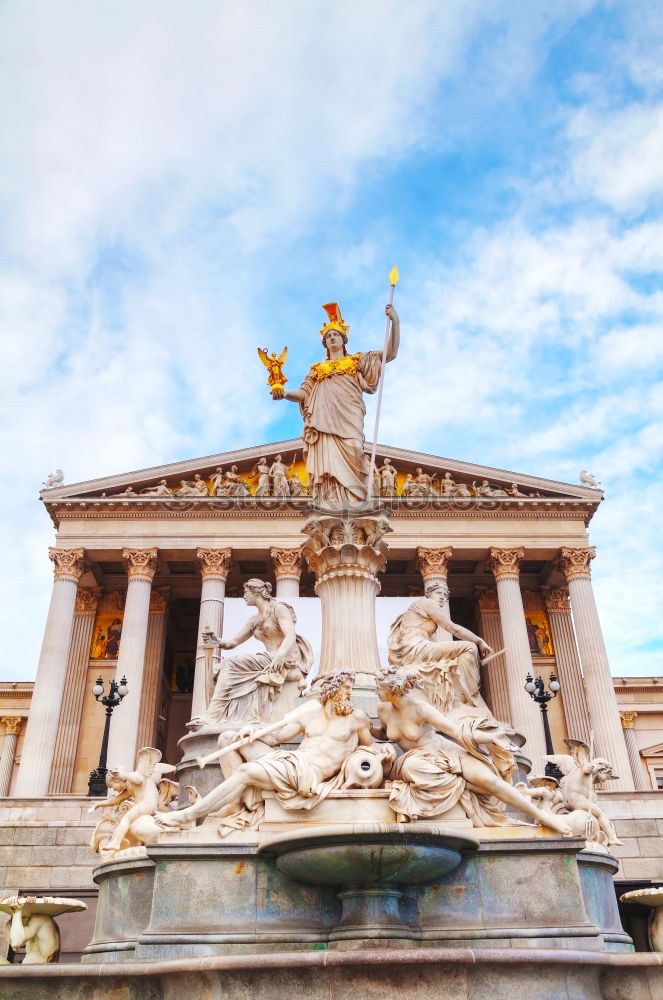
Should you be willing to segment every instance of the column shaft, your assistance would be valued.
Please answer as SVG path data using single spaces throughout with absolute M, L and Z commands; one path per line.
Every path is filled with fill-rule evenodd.
M 508 550 L 491 548 L 490 566 L 495 576 L 503 639 L 506 650 L 504 657 L 510 709 L 510 721 L 514 728 L 526 738 L 525 751 L 532 760 L 536 772 L 539 757 L 546 754 L 544 733 L 540 710 L 524 689 L 526 675 L 531 672 L 532 662 L 527 633 L 523 603 L 519 581 L 519 564 L 524 554 L 523 549 L 512 549 Z
M 120 648 L 116 671 L 117 681 L 126 676 L 130 693 L 115 710 L 111 721 L 108 751 L 108 766 L 122 765 L 129 768 L 133 768 L 138 747 L 138 730 L 141 708 L 147 632 L 152 582 L 156 570 L 157 549 L 135 550 L 125 549 L 122 556 L 128 561 L 128 583 Z
M 591 725 L 594 735 L 594 754 L 610 761 L 619 776 L 619 781 L 610 782 L 611 790 L 633 790 L 630 762 L 622 733 L 617 703 L 590 578 L 590 562 L 595 554 L 594 548 L 574 549 L 562 548 L 560 556 L 560 565 L 567 579 L 571 604 L 584 680 Z
M 563 587 L 555 587 L 543 592 L 549 620 L 555 654 L 556 668 L 561 687 L 567 734 L 569 738 L 580 739 L 588 743 L 591 729 L 583 679 L 570 610 L 568 591 Z
M 160 587 L 152 590 L 147 631 L 141 707 L 138 728 L 137 748 L 156 745 L 159 709 L 161 700 L 161 682 L 166 633 L 166 620 L 170 587 Z
M 17 797 L 38 797 L 47 795 L 52 766 L 72 635 L 75 602 L 78 583 L 85 568 L 84 549 L 49 549 L 49 556 L 55 564 L 55 577 L 28 721 L 16 791 Z
M 505 658 L 501 656 L 482 667 L 482 681 L 485 699 L 495 718 L 501 721 L 508 721 L 512 715 L 509 700 Z M 496 651 L 503 648 L 505 644 L 503 638 L 496 591 L 481 589 L 478 598 L 478 634 Z
M 5 726 L 5 734 L 2 752 L 0 756 L 0 797 L 5 797 L 9 794 L 16 753 L 16 748 L 23 720 L 19 717 L 8 717 L 0 719 Z
M 74 618 L 66 677 L 49 787 L 49 794 L 66 794 L 71 792 L 75 766 L 76 753 L 86 684 L 94 620 L 102 588 L 79 588 L 76 597 Z
M 634 721 L 637 716 L 637 712 L 620 712 L 620 716 L 622 724 L 625 743 L 631 767 L 631 772 L 633 776 L 635 791 L 646 791 L 651 790 L 642 768 L 642 762 L 634 730 Z
M 204 631 L 209 630 L 221 638 L 223 627 L 223 616 L 226 581 L 230 568 L 232 551 L 229 547 L 222 549 L 197 549 L 197 557 L 201 563 L 202 582 L 201 599 L 196 648 L 196 655 L 192 704 L 192 719 L 204 714 L 212 695 L 214 683 L 211 670 L 207 670 L 205 656 L 202 649 L 202 636 Z

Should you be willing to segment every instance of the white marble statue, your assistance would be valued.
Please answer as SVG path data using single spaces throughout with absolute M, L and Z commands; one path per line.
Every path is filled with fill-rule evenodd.
M 388 660 L 391 668 L 416 667 L 426 685 L 430 702 L 442 712 L 449 713 L 459 705 L 478 709 L 479 713 L 491 718 L 491 713 L 480 694 L 480 651 L 485 657 L 494 651 L 483 639 L 469 630 L 452 622 L 444 611 L 448 598 L 448 587 L 442 582 L 426 589 L 426 595 L 415 599 L 392 625 L 388 639 Z M 434 639 L 438 627 L 446 630 L 459 641 Z
M 232 465 L 229 471 L 224 474 L 221 468 L 217 469 L 217 474 L 214 478 L 215 487 L 215 496 L 238 497 L 242 498 L 249 495 L 250 491 L 243 478 L 237 471 L 238 465 Z
M 433 486 L 433 480 L 431 476 L 424 472 L 420 467 L 415 470 L 415 476 L 413 481 L 415 494 L 422 497 L 436 496 L 437 492 Z
M 397 470 L 391 463 L 389 458 L 385 457 L 382 464 L 379 468 L 380 483 L 382 495 L 387 496 L 395 495 L 396 489 L 396 480 Z
M 516 769 L 506 730 L 489 718 L 466 717 L 457 721 L 429 703 L 425 684 L 416 669 L 382 672 L 377 679 L 379 729 L 373 728 L 373 735 L 394 741 L 405 753 L 394 762 L 390 776 L 390 804 L 399 817 L 399 821 L 425 819 L 442 814 L 458 803 L 475 826 L 492 826 L 511 822 L 503 814 L 504 804 L 513 806 L 548 828 L 565 835 L 570 832 L 564 819 L 542 809 L 505 779 Z
M 582 809 L 577 809 L 570 811 L 562 810 L 564 823 L 569 827 L 574 837 L 584 837 L 586 849 L 600 853 L 608 853 L 606 835 L 602 832 L 596 819 L 590 812 Z M 556 778 L 546 775 L 540 775 L 529 778 L 529 783 L 519 782 L 515 785 L 516 789 L 523 794 L 529 796 L 541 809 L 554 814 L 559 814 L 557 807 L 559 799 L 558 795 L 559 783 Z
M 561 780 L 553 808 L 561 814 L 578 810 L 585 810 L 595 817 L 608 846 L 622 846 L 622 841 L 618 838 L 614 825 L 599 804 L 594 793 L 595 786 L 607 781 L 618 779 L 611 764 L 602 757 L 591 758 L 589 746 L 582 740 L 564 739 L 571 755 L 548 755 L 545 759 L 557 764 L 564 776 Z
M 0 898 L 0 910 L 11 915 L 5 929 L 8 942 L 14 951 L 24 948 L 26 953 L 22 964 L 41 964 L 56 963 L 59 957 L 60 945 L 60 934 L 54 917 L 67 912 L 75 912 L 87 909 L 87 904 L 80 900 L 51 896 L 32 896 L 11 895 Z
M 269 470 L 272 492 L 275 497 L 286 497 L 290 495 L 290 490 L 287 475 L 287 471 L 286 467 L 282 461 L 282 457 L 279 453 L 276 457 Z
M 196 803 L 182 810 L 158 815 L 158 821 L 165 828 L 178 827 L 209 814 L 222 818 L 254 809 L 265 791 L 274 792 L 285 809 L 313 809 L 332 791 L 343 785 L 343 764 L 359 746 L 372 746 L 369 718 L 364 711 L 353 706 L 351 696 L 354 674 L 344 671 L 326 675 L 317 684 L 318 697 L 307 701 L 285 715 L 281 721 L 270 728 L 270 739 L 278 743 L 291 742 L 301 735 L 301 742 L 296 750 L 274 749 L 253 760 L 240 764 L 229 777 Z M 245 726 L 238 738 L 261 739 L 264 730 Z
M 192 720 L 192 725 L 244 722 L 265 722 L 270 716 L 273 703 L 286 685 L 302 689 L 313 660 L 313 651 L 308 641 L 295 633 L 296 616 L 292 607 L 271 597 L 271 584 L 255 579 L 251 579 L 244 584 L 244 599 L 248 606 L 256 608 L 256 612 L 233 638 L 219 640 L 219 647 L 226 650 L 235 648 L 253 636 L 264 644 L 266 652 L 253 652 L 226 658 L 220 664 L 213 696 L 204 716 Z
M 146 747 L 138 751 L 135 768 L 132 772 L 120 767 L 109 768 L 106 781 L 112 792 L 107 798 L 94 803 L 87 811 L 92 812 L 100 808 L 106 809 L 92 835 L 91 849 L 103 856 L 111 857 L 123 849 L 153 842 L 160 832 L 153 818 L 158 809 L 163 809 L 178 795 L 178 784 L 163 776 L 174 771 L 176 766 L 160 762 L 163 754 L 156 748 Z
M 337 303 L 325 307 L 330 320 L 320 331 L 327 356 L 326 360 L 312 365 L 300 389 L 287 392 L 274 388 L 272 392 L 273 399 L 284 399 L 299 403 L 304 422 L 303 434 L 308 480 L 314 501 L 335 505 L 356 504 L 367 499 L 369 463 L 364 451 L 364 393 L 373 393 L 377 390 L 382 367 L 382 351 L 358 352 L 350 356 L 346 350 L 348 325 L 344 322 Z M 396 358 L 400 334 L 399 319 L 392 305 L 386 307 L 386 312 L 392 322 L 386 353 L 386 362 Z
M 262 456 L 259 460 L 252 474 L 257 476 L 257 487 L 254 495 L 257 497 L 268 496 L 270 493 L 270 467 L 266 460 L 266 457 Z
M 157 498 L 172 498 L 174 495 L 173 491 L 167 486 L 167 480 L 163 479 L 162 478 L 156 486 L 144 488 L 141 492 L 141 496 Z
M 488 480 L 484 479 L 480 485 L 477 485 L 475 481 L 473 481 L 472 485 L 475 490 L 476 495 L 480 497 L 505 497 L 509 495 L 507 493 L 504 489 L 490 485 Z
M 202 477 L 200 473 L 195 473 L 193 481 L 182 480 L 180 487 L 177 493 L 178 497 L 193 497 L 209 496 L 209 492 L 206 481 Z
M 581 470 L 579 474 L 579 481 L 581 485 L 599 490 L 603 488 L 601 484 L 592 473 L 590 473 L 586 470 Z
M 459 483 L 454 480 L 450 472 L 446 471 L 440 485 L 440 494 L 444 497 L 459 497 L 466 498 L 472 496 L 468 487 L 465 483 Z
M 59 486 L 64 483 L 64 475 L 62 469 L 59 468 L 53 473 L 48 474 L 47 478 L 42 485 L 46 488 L 51 488 Z

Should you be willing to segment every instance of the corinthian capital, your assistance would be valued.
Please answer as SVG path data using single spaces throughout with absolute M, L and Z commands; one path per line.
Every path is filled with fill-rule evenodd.
M 226 581 L 230 570 L 232 552 L 232 548 L 214 549 L 199 548 L 197 551 L 197 557 L 201 564 L 201 573 L 204 580 L 214 578 Z
M 98 587 L 78 587 L 76 594 L 74 614 L 84 614 L 93 615 L 96 613 L 102 592 L 102 588 Z
M 497 593 L 494 587 L 491 588 L 476 586 L 474 592 L 477 605 L 481 612 L 499 612 L 499 607 Z
M 271 548 L 270 553 L 276 578 L 278 580 L 286 578 L 299 580 L 303 568 L 301 551 L 299 548 L 293 549 L 283 549 Z
M 623 729 L 634 729 L 634 721 L 637 716 L 637 712 L 633 711 L 623 711 L 619 713 L 620 715 L 621 723 Z
M 158 552 L 157 548 L 143 549 L 127 549 L 123 550 L 122 556 L 127 562 L 127 569 L 129 580 L 142 580 L 150 582 L 153 580 L 157 567 L 157 556 Z
M 491 547 L 488 563 L 490 569 L 493 573 L 496 580 L 507 579 L 507 578 L 518 579 L 520 571 L 520 563 L 524 556 L 524 550 L 522 547 L 507 549 L 497 548 Z
M 0 720 L 4 725 L 6 734 L 20 735 L 24 718 L 18 716 L 2 717 Z
M 578 578 L 589 578 L 591 574 L 590 567 L 591 560 L 595 557 L 596 551 L 595 547 L 581 547 L 577 548 L 561 547 L 557 563 L 559 567 L 568 581 Z
M 568 588 L 561 586 L 544 588 L 543 592 L 547 613 L 563 612 L 568 612 L 570 609 Z
M 49 548 L 49 558 L 54 564 L 54 576 L 56 580 L 69 580 L 78 583 L 86 568 L 85 552 L 84 548 L 65 549 Z
M 433 577 L 442 577 L 446 578 L 448 569 L 448 562 L 451 558 L 453 553 L 453 547 L 435 548 L 418 547 L 417 552 L 417 568 L 421 575 L 424 581 L 426 581 Z

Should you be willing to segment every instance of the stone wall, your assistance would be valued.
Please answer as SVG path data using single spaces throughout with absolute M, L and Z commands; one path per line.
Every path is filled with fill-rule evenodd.
M 615 877 L 617 881 L 633 881 L 650 880 L 663 882 L 663 792 L 603 793 L 600 797 L 601 805 L 614 822 L 618 836 L 623 842 L 623 846 L 611 848 L 611 853 L 620 861 L 620 867 Z

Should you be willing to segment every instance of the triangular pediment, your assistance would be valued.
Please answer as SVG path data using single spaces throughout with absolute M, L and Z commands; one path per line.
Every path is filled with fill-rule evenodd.
M 659 757 L 663 757 L 663 743 L 659 743 L 650 747 L 641 748 L 639 752 L 642 756 L 646 758 Z
M 134 500 L 193 500 L 222 496 L 254 496 L 259 489 L 261 458 L 271 469 L 279 454 L 289 482 L 298 481 L 290 490 L 297 495 L 306 495 L 306 477 L 302 440 L 298 438 L 117 474 L 82 482 L 43 489 L 39 495 L 49 505 L 55 501 L 107 499 Z M 511 501 L 537 499 L 575 500 L 597 504 L 603 496 L 600 490 L 380 444 L 377 448 L 377 463 L 380 467 L 387 458 L 395 471 L 393 496 L 415 498 L 427 492 L 429 496 L 461 500 L 470 498 Z

